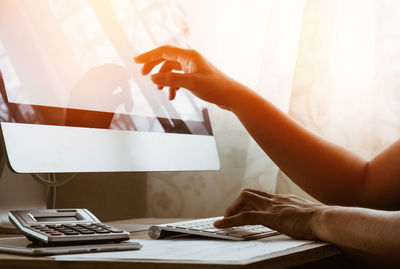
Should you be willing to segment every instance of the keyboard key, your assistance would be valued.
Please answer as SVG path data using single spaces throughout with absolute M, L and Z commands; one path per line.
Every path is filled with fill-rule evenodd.
M 241 237 L 242 238 L 247 237 L 251 235 L 253 235 L 253 233 L 248 231 L 234 231 L 236 232 L 229 233 L 229 235 L 237 237 Z
M 215 233 L 219 231 L 220 231 L 220 229 L 214 228 L 208 228 L 201 231 L 207 232 L 214 233 Z
M 219 230 L 221 231 L 217 231 L 216 234 L 223 235 L 228 235 L 229 233 L 229 231 L 223 230 Z

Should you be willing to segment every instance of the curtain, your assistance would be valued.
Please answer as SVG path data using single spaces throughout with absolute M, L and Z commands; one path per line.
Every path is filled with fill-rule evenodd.
M 388 0 L 382 1 L 374 0 L 328 1 L 308 0 L 304 10 L 291 98 L 289 114 L 308 128 L 329 140 L 359 154 L 366 159 L 370 159 L 396 140 L 400 134 L 400 93 L 399 89 L 400 75 L 400 16 L 400 2 Z M 305 194 L 289 180 L 284 174 L 280 172 L 276 191 L 301 194 Z

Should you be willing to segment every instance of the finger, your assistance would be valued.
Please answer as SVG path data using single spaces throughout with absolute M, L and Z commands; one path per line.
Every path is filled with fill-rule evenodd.
M 179 63 L 177 62 L 169 61 L 165 61 L 161 67 L 159 71 L 159 73 L 163 73 L 170 72 L 173 70 L 181 70 L 181 67 Z M 178 88 L 172 87 L 174 88 L 170 88 L 170 101 L 171 99 L 172 101 L 175 97 L 175 93 Z M 159 85 L 157 86 L 159 90 L 162 90 L 164 86 L 163 85 Z M 173 95 L 171 93 L 171 89 L 175 89 Z M 172 99 L 171 98 L 171 94 L 173 97 Z
M 257 194 L 261 196 L 269 198 L 272 198 L 276 195 L 269 193 L 265 192 L 260 190 L 248 188 L 244 189 L 244 191 L 246 191 Z
M 145 75 L 149 73 L 154 67 L 164 61 L 164 59 L 158 59 L 153 61 L 147 62 L 143 65 L 143 66 L 141 71 L 143 75 Z
M 189 74 L 176 73 L 172 72 L 167 72 L 169 73 L 158 73 L 151 76 L 152 82 L 158 85 L 174 87 L 181 87 L 189 89 L 192 88 L 193 82 L 193 75 Z
M 169 61 L 165 61 L 162 65 L 159 71 L 159 73 L 169 72 L 173 69 L 172 68 L 169 63 L 171 62 Z M 157 86 L 158 90 L 162 90 L 164 87 L 163 85 L 159 85 Z
M 161 59 L 168 60 L 168 61 L 183 62 L 181 61 L 190 57 L 190 50 L 175 47 L 169 46 L 162 46 L 155 49 L 137 56 L 133 59 L 137 63 L 144 63 Z
M 249 210 L 250 209 L 262 210 L 266 207 L 266 203 L 268 203 L 268 198 L 265 198 L 257 194 L 247 191 L 242 191 L 242 192 L 238 198 L 236 199 L 232 205 L 228 207 L 226 211 L 224 216 L 226 217 L 235 215 L 239 213 L 245 209 Z
M 235 212 L 239 212 L 245 206 L 243 197 L 243 193 L 241 193 L 227 208 L 225 211 L 224 217 L 229 217 L 227 216 L 235 215 Z
M 234 215 L 240 211 L 245 207 L 245 203 L 240 197 L 236 199 L 232 204 L 228 206 L 226 210 L 225 209 L 224 217 L 226 217 Z
M 181 66 L 178 62 L 170 61 L 165 61 L 159 71 L 160 72 L 169 72 L 173 70 L 182 70 Z
M 240 213 L 233 216 L 225 217 L 223 219 L 215 221 L 213 225 L 217 228 L 226 228 L 238 226 L 249 225 L 253 225 L 260 224 L 262 223 L 262 219 L 263 213 L 258 211 L 245 211 L 247 212 Z
M 170 87 L 169 91 L 170 93 L 169 100 L 171 101 L 175 99 L 177 90 L 180 88 L 177 87 Z

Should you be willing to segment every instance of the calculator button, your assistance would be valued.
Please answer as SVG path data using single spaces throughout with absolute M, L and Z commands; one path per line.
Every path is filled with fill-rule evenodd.
M 110 232 L 115 233 L 122 233 L 123 231 L 118 229 L 112 228 L 113 229 L 108 229 Z
M 46 227 L 51 228 L 56 228 L 61 226 L 59 225 L 46 225 Z
M 56 231 L 62 233 L 71 232 L 69 230 L 58 230 Z
M 96 233 L 103 234 L 110 233 L 110 231 L 106 230 L 95 230 Z
M 93 234 L 96 232 L 89 230 L 84 230 L 86 231 L 82 230 L 78 232 L 82 233 L 80 234 Z
M 62 226 L 64 227 L 73 229 L 74 228 L 78 226 L 75 224 L 66 224 Z
M 71 230 L 71 228 L 63 227 L 57 227 L 59 228 L 55 228 L 55 230 Z
M 90 229 L 80 227 L 78 228 L 78 227 L 73 230 L 82 231 L 89 231 Z
M 63 233 L 66 235 L 78 235 L 79 233 L 80 232 L 72 231 L 67 231 Z
M 64 234 L 60 233 L 54 232 L 56 233 L 52 233 L 49 235 L 54 236 L 60 236 Z

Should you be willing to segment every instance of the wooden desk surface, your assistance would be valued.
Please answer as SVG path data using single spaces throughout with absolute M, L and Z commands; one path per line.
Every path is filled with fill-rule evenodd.
M 262 256 L 238 263 L 220 262 L 202 262 L 143 260 L 135 260 L 95 261 L 57 261 L 51 258 L 43 257 L 35 257 L 11 254 L 0 253 L 0 268 L 90 268 L 94 268 L 98 269 L 107 268 L 165 268 L 244 268 L 286 268 L 320 260 L 340 254 L 340 251 L 333 246 L 329 244 L 321 242 L 316 242 Z M 136 223 L 139 231 L 132 233 L 132 239 L 148 239 L 147 231 L 143 231 L 145 225 L 173 222 L 179 221 L 184 219 L 167 219 L 144 218 L 140 219 L 134 219 L 114 222 L 109 224 L 122 225 L 133 224 L 133 231 Z M 8 237 L 17 235 L 0 235 L 0 237 Z

